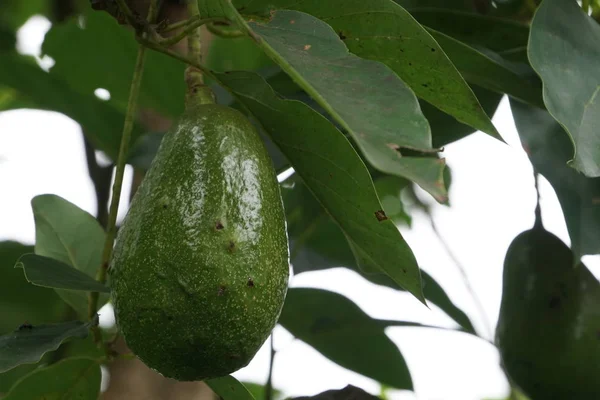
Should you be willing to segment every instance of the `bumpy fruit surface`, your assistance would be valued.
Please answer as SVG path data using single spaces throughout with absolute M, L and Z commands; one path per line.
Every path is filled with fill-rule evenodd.
M 504 267 L 502 302 L 496 336 L 503 363 L 510 377 L 533 400 L 579 400 L 600 399 L 600 286 L 596 279 L 583 264 L 574 265 L 574 257 L 570 249 L 559 239 L 539 226 L 516 237 L 508 249 Z
M 267 338 L 277 321 L 286 295 L 289 271 L 289 254 L 284 212 L 277 179 L 269 156 L 256 130 L 240 112 L 221 105 L 197 103 L 190 99 L 184 114 L 164 138 L 149 171 L 135 196 L 117 239 L 110 271 L 112 296 L 117 322 L 130 349 L 145 363 L 165 376 L 186 381 L 223 376 L 247 365 Z

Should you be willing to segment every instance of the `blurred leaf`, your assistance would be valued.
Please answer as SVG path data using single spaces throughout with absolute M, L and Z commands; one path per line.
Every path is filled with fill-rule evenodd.
M 436 42 L 421 25 L 416 22 L 407 11 L 390 0 L 342 0 L 332 1 L 310 0 L 298 2 L 265 0 L 236 0 L 235 4 L 246 15 L 264 15 L 272 9 L 292 9 L 310 14 L 329 24 L 335 32 L 328 29 L 321 29 L 319 40 L 331 35 L 330 42 L 340 37 L 351 52 L 363 58 L 382 62 L 392 69 L 418 96 L 459 120 L 498 138 L 498 133 L 488 117 L 484 112 L 470 88 Z M 276 28 L 285 28 L 287 32 L 297 31 L 300 18 L 284 11 L 282 16 L 272 18 L 270 24 Z M 363 91 L 357 90 L 345 96 L 347 101 L 358 97 L 362 99 L 369 90 L 380 92 L 390 84 L 390 79 L 385 82 L 379 81 L 374 87 Z M 301 51 L 302 45 L 309 44 L 313 46 L 312 53 L 316 53 L 315 47 L 315 38 L 309 36 L 304 39 L 298 38 L 294 52 L 300 57 L 309 52 Z M 400 97 L 396 88 L 395 99 L 387 102 L 383 101 L 376 111 L 380 113 L 398 103 Z M 358 138 L 361 133 L 372 132 L 373 128 L 357 128 L 355 134 Z M 421 143 L 411 145 L 413 149 L 430 148 Z M 403 135 L 415 135 L 409 133 L 411 129 L 405 123 Z M 325 82 L 330 84 L 331 78 L 328 74 L 323 74 Z M 282 53 L 283 57 L 293 65 L 292 60 Z M 275 47 L 275 43 L 265 36 L 271 46 Z M 412 111 L 415 106 L 402 105 Z M 290 27 L 289 20 L 295 21 L 294 26 Z M 262 26 L 253 23 L 253 28 Z M 323 72 L 316 69 L 315 74 Z M 279 17 L 281 22 L 275 22 Z
M 442 47 L 446 53 L 467 81 L 497 92 L 506 94 L 544 109 L 541 83 L 530 68 L 521 64 L 515 64 L 507 61 L 493 52 L 478 50 L 440 32 L 428 30 Z
M 296 172 L 306 183 L 312 192 L 343 231 L 351 246 L 361 268 L 383 272 L 418 298 L 422 300 L 420 273 L 414 255 L 393 223 L 381 215 L 381 206 L 377 197 L 368 171 L 346 138 L 324 118 L 302 103 L 278 98 L 266 82 L 255 74 L 248 72 L 237 72 L 218 75 L 219 80 L 233 91 L 236 97 L 258 120 L 274 142 L 291 162 Z
M 164 133 L 160 132 L 153 132 L 141 136 L 131 149 L 128 163 L 137 168 L 144 170 L 148 170 L 164 136 Z
M 600 177 L 600 136 L 597 131 L 600 124 L 600 99 L 596 98 L 600 90 L 600 77 L 595 67 L 600 64 L 600 27 L 597 22 L 585 14 L 575 1 L 555 0 L 544 0 L 538 9 L 532 23 L 529 45 L 529 56 L 532 66 L 540 76 L 544 84 L 544 100 L 550 114 L 566 129 L 575 145 L 575 154 L 569 164 L 589 177 Z
M 23 269 L 27 280 L 34 285 L 52 288 L 85 291 L 95 291 L 99 292 L 110 293 L 110 289 L 105 285 L 97 281 L 86 274 L 71 266 L 51 258 L 32 254 L 25 254 L 19 260 L 15 266 Z
M 397 177 L 387 175 L 389 176 L 382 176 L 374 180 L 374 184 L 383 209 L 388 217 L 397 224 L 405 224 L 410 226 L 412 219 L 405 209 L 400 197 L 401 190 L 411 184 L 410 181 Z
M 14 33 L 0 25 L 0 54 L 6 52 L 15 50 L 16 41 L 16 37 Z
M 106 13 L 93 11 L 87 6 L 82 25 L 78 19 L 72 19 L 68 23 L 55 26 L 47 33 L 42 49 L 43 53 L 52 57 L 56 63 L 50 71 L 50 75 L 61 79 L 73 90 L 86 95 L 92 95 L 97 88 L 104 88 L 110 92 L 111 97 L 108 103 L 123 111 L 126 107 L 138 46 L 132 31 L 119 26 L 115 19 Z M 139 104 L 171 117 L 178 116 L 183 110 L 185 83 L 183 78 L 184 64 L 157 52 L 148 52 L 146 59 L 139 99 Z M 117 133 L 122 133 L 120 128 Z
M 526 105 L 516 101 L 511 101 L 513 116 L 523 145 L 536 171 L 545 176 L 553 187 L 556 193 L 562 208 L 571 241 L 572 250 L 578 260 L 585 254 L 600 254 L 600 178 L 588 178 L 566 165 L 572 153 L 572 144 L 562 128 L 547 111 Z
M 254 398 L 255 399 L 264 399 L 266 394 L 264 385 L 252 382 L 248 382 L 244 381 L 245 382 L 241 382 Z M 272 391 L 272 399 L 277 400 L 283 399 L 283 395 L 281 391 L 273 388 Z
M 458 121 L 449 115 L 442 112 L 425 102 L 421 101 L 421 108 L 431 127 L 433 146 L 439 148 L 447 144 L 463 138 L 475 132 L 473 128 Z M 472 89 L 478 98 L 483 108 L 488 115 L 493 116 L 503 95 L 481 88 L 476 85 L 472 85 Z
M 232 376 L 228 375 L 220 378 L 210 379 L 204 381 L 222 400 L 254 400 L 254 398 L 245 386 Z
M 49 257 L 71 266 L 93 278 L 100 267 L 105 234 L 103 229 L 93 216 L 59 196 L 47 194 L 35 197 L 31 202 L 36 226 L 36 235 L 35 254 L 42 256 Z M 59 296 L 75 309 L 80 317 L 87 318 L 88 311 L 87 298 L 87 293 L 83 292 L 55 289 Z M 97 307 L 103 306 L 108 299 L 108 295 L 101 295 Z
M 370 394 L 362 389 L 348 384 L 345 388 L 337 390 L 329 390 L 313 396 L 299 397 L 294 398 L 293 400 L 311 400 L 309 399 L 318 400 L 377 400 L 380 398 Z
M 477 11 L 477 4 L 489 4 L 491 0 L 473 0 L 475 1 L 467 0 L 393 0 L 398 4 L 410 10 L 424 8 L 424 9 L 433 8 L 470 11 Z
M 107 103 L 98 99 L 91 93 L 85 95 L 77 92 L 71 88 L 59 77 L 47 73 L 36 65 L 33 59 L 12 53 L 3 55 L 0 65 L 0 85 L 15 90 L 18 94 L 22 101 L 26 100 L 26 104 L 33 107 L 62 113 L 73 119 L 85 127 L 85 131 L 96 148 L 105 152 L 115 160 L 118 153 L 120 139 L 124 118 L 124 114 Z M 134 137 L 139 134 L 139 130 L 135 130 Z
M 413 180 L 440 201 L 445 201 L 446 196 L 439 172 L 442 162 L 425 157 L 418 158 L 402 157 L 404 151 L 409 149 L 427 153 L 435 153 L 431 146 L 431 136 L 428 123 L 420 111 L 417 100 L 411 90 L 386 66 L 377 62 L 364 60 L 349 53 L 343 43 L 328 25 L 307 14 L 293 11 L 278 11 L 271 14 L 271 20 L 266 24 L 250 22 L 249 27 L 277 54 L 276 58 L 281 67 L 346 130 L 350 133 L 369 162 L 379 170 Z
M 30 285 L 25 279 L 22 272 L 13 267 L 22 254 L 33 252 L 33 247 L 10 241 L 0 242 L 0 293 L 3 293 L 0 297 L 0 334 L 11 331 L 17 326 L 26 322 L 34 324 L 53 322 L 59 319 L 66 306 L 55 293 L 54 291 L 49 289 Z
M 79 321 L 71 321 L 55 324 L 34 326 L 29 324 L 23 324 L 16 330 L 10 333 L 0 336 L 0 372 L 7 371 L 21 364 L 34 363 L 38 362 L 45 353 L 57 349 L 63 341 L 72 338 L 83 338 L 87 337 L 89 329 L 98 321 L 91 321 L 86 323 Z
M 312 271 L 341 267 L 345 267 L 358 273 L 370 282 L 395 289 L 402 290 L 394 281 L 382 274 L 365 273 L 359 269 L 342 232 L 325 212 L 303 183 L 292 177 L 282 188 L 282 192 L 286 213 L 290 243 L 291 261 L 295 274 Z M 441 286 L 431 277 L 425 271 L 421 271 L 423 290 L 426 299 L 437 306 L 462 327 L 467 332 L 474 333 L 474 328 L 468 316 L 452 302 Z
M 217 72 L 234 71 L 246 70 L 249 71 L 255 71 L 264 67 L 273 65 L 272 61 L 263 52 L 249 37 L 231 38 L 222 38 L 215 35 L 211 41 L 208 56 L 205 62 L 208 67 Z
M 290 288 L 288 292 L 279 323 L 292 334 L 313 347 L 329 359 L 346 368 L 396 388 L 412 390 L 413 386 L 409 370 L 398 348 L 385 334 L 383 325 L 363 312 L 358 306 L 345 297 L 336 293 L 318 289 L 304 288 Z
M 0 243 L 0 294 L 0 335 L 9 332 L 24 323 L 38 324 L 56 322 L 65 311 L 66 305 L 56 294 L 53 290 L 28 284 L 21 271 L 13 268 L 20 255 L 34 251 L 32 246 L 26 246 L 16 242 L 8 241 Z M 23 365 L 6 372 L 0 374 L 0 394 L 7 392 L 15 381 L 35 368 L 35 365 Z
M 477 13 L 437 8 L 428 8 L 416 7 L 412 9 L 408 9 L 413 17 L 420 23 L 425 26 L 473 46 L 481 46 L 495 52 L 500 52 L 526 48 L 529 34 L 529 28 L 526 24 L 513 20 L 482 15 Z M 440 44 L 445 51 L 444 45 Z
M 16 383 L 4 399 L 6 400 L 96 400 L 100 394 L 101 372 L 99 363 L 95 360 L 84 358 L 72 358 L 62 360 L 55 364 L 34 371 Z
M 0 25 L 4 25 L 15 30 L 22 25 L 32 16 L 36 14 L 40 14 L 45 15 L 49 13 L 50 9 L 48 0 L 29 0 L 25 1 L 21 0 L 3 0 L 0 3 Z

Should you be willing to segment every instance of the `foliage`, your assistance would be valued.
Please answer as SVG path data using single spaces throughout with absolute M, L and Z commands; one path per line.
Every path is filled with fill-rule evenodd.
M 583 255 L 600 254 L 600 143 L 597 96 L 600 81 L 594 69 L 600 62 L 600 5 L 599 1 L 551 0 L 472 1 L 454 0 L 197 0 L 200 15 L 170 19 L 164 8 L 153 23 L 143 22 L 144 7 L 126 10 L 124 1 L 4 0 L 0 5 L 0 111 L 24 108 L 60 112 L 78 122 L 92 147 L 115 161 L 127 161 L 142 175 L 153 159 L 168 123 L 182 112 L 186 85 L 183 76 L 186 62 L 200 69 L 221 103 L 242 110 L 260 130 L 278 173 L 291 167 L 295 173 L 281 184 L 294 274 L 339 267 L 351 269 L 373 283 L 410 293 L 422 302 L 435 305 L 457 323 L 456 329 L 478 337 L 469 315 L 452 302 L 441 283 L 422 270 L 397 225 L 411 225 L 411 210 L 405 199 L 411 195 L 418 209 L 429 210 L 414 194 L 418 185 L 437 203 L 449 205 L 449 176 L 441 147 L 479 130 L 502 141 L 491 119 L 502 96 L 508 96 L 521 140 L 536 172 L 545 176 L 557 193 L 568 229 L 575 266 Z M 105 283 L 106 254 L 110 255 L 112 226 L 84 211 L 56 195 L 41 195 L 31 200 L 37 240 L 33 248 L 13 242 L 0 242 L 0 371 L 0 391 L 8 398 L 98 398 L 101 363 L 110 363 L 115 356 L 106 345 L 110 334 L 98 328 L 95 312 L 107 302 L 111 282 Z M 383 332 L 387 326 L 417 326 L 407 321 L 385 321 L 372 318 L 344 296 L 324 290 L 295 288 L 290 290 L 279 322 L 283 327 L 336 363 L 394 388 L 412 390 L 412 378 L 400 351 Z M 41 50 L 57 63 L 47 72 L 16 50 L 16 32 L 32 15 L 43 15 L 53 23 Z M 204 64 L 186 54 L 182 46 L 167 46 L 165 38 L 182 26 L 195 28 L 202 23 L 209 27 L 203 47 Z M 251 393 L 231 376 L 207 382 L 224 400 L 253 398 Z M 128 105 L 137 47 L 148 47 L 145 71 L 134 71 L 140 82 L 137 116 Z M 123 121 L 133 116 L 131 151 L 122 151 Z M 100 100 L 94 93 L 99 87 L 110 91 L 110 100 Z M 111 185 L 107 182 L 92 174 L 97 189 Z M 261 393 L 272 394 L 268 386 Z

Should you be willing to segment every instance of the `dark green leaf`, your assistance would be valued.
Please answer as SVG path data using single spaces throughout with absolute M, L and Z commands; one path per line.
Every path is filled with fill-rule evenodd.
M 16 383 L 4 399 L 6 400 L 95 400 L 99 397 L 101 378 L 100 364 L 95 360 L 84 358 L 69 358 L 47 367 L 38 369 L 34 371 Z
M 477 11 L 477 4 L 489 4 L 491 0 L 477 0 L 473 1 L 457 0 L 393 0 L 398 4 L 407 9 L 413 10 L 422 8 L 426 9 L 430 8 L 439 9 L 459 10 L 468 11 Z
M 23 268 L 27 280 L 34 285 L 52 288 L 73 290 L 86 291 L 92 291 L 110 293 L 110 288 L 92 278 L 88 275 L 73 267 L 64 263 L 54 259 L 33 254 L 24 254 L 17 263 L 16 267 Z
M 91 277 L 95 277 L 97 271 L 100 267 L 105 234 L 103 229 L 93 216 L 64 199 L 55 195 L 39 195 L 32 200 L 32 206 L 36 227 L 36 235 L 35 254 L 42 256 L 49 257 L 67 264 L 86 274 Z M 56 289 L 57 293 L 83 317 L 87 317 L 87 296 L 85 292 Z M 102 294 L 98 306 L 100 307 L 108 300 L 108 296 Z
M 379 398 L 368 393 L 362 389 L 348 384 L 345 388 L 337 390 L 329 390 L 321 393 L 314 396 L 306 397 L 297 397 L 292 400 L 362 400 L 378 400 Z
M 456 66 L 467 81 L 497 92 L 506 94 L 539 107 L 544 108 L 542 97 L 542 88 L 541 84 L 533 72 L 528 66 L 509 62 L 491 51 L 478 50 L 440 32 L 429 30 L 432 35 L 442 47 L 448 56 Z
M 0 26 L 0 54 L 11 51 L 14 51 L 16 43 L 16 37 L 14 33 L 1 25 Z
M 149 133 L 140 137 L 133 147 L 128 158 L 128 163 L 143 170 L 148 170 L 164 136 L 164 133 Z
M 475 46 L 481 46 L 498 53 L 526 48 L 528 40 L 529 28 L 526 24 L 513 20 L 498 18 L 469 12 L 436 8 L 424 8 L 418 7 L 414 9 L 408 9 L 413 17 L 424 26 L 443 33 L 460 41 Z M 444 45 L 440 43 L 445 50 Z
M 344 367 L 371 378 L 382 383 L 396 388 L 409 390 L 413 388 L 410 373 L 404 359 L 395 344 L 385 335 L 383 324 L 367 315 L 355 304 L 343 296 L 336 293 L 318 289 L 302 288 L 291 288 L 288 292 L 279 323 L 295 336 L 313 347 L 331 360 Z
M 49 0 L 29 0 L 25 1 L 21 0 L 3 0 L 0 3 L 0 25 L 4 25 L 15 30 L 22 25 L 32 16 L 36 14 L 40 14 L 44 15 L 49 13 Z
M 205 382 L 222 400 L 254 400 L 254 398 L 247 388 L 235 378 L 230 375 L 224 377 L 206 380 Z
M 589 177 L 600 177 L 600 136 L 597 131 L 600 124 L 600 100 L 598 96 L 600 89 L 600 77 L 595 67 L 600 64 L 600 25 L 584 13 L 575 1 L 555 0 L 544 0 L 538 9 L 533 20 L 529 45 L 529 56 L 532 66 L 540 76 L 544 84 L 544 100 L 549 112 L 559 123 L 565 127 L 575 145 L 575 154 L 569 164 Z
M 248 108 L 292 164 L 296 172 L 305 182 L 315 196 L 340 227 L 353 248 L 353 252 L 362 269 L 385 272 L 399 285 L 413 294 L 422 300 L 420 272 L 413 254 L 392 221 L 384 219 L 380 212 L 382 208 L 377 197 L 368 171 L 346 138 L 326 119 L 301 102 L 279 99 L 262 78 L 250 72 L 238 72 L 218 75 L 219 80 L 232 90 L 238 100 Z
M 569 233 L 573 252 L 578 259 L 583 255 L 600 253 L 600 178 L 588 178 L 566 165 L 572 153 L 572 144 L 562 128 L 552 117 L 548 112 L 511 100 L 511 105 L 515 123 L 523 145 L 536 171 L 545 176 L 553 187 L 561 205 Z
M 302 182 L 292 178 L 282 187 L 282 191 L 288 224 L 288 232 L 290 240 L 291 261 L 295 274 L 339 267 L 345 267 L 354 271 L 373 283 L 397 289 L 402 290 L 393 280 L 382 274 L 364 273 L 358 267 L 348 244 L 341 230 L 324 211 Z M 425 271 L 421 271 L 424 295 L 427 300 L 437 306 L 456 322 L 467 332 L 476 332 L 468 316 L 452 302 L 442 287 L 431 277 Z
M 37 325 L 23 324 L 13 332 L 0 336 L 0 372 L 7 371 L 21 364 L 34 363 L 38 362 L 45 353 L 57 349 L 63 341 L 72 338 L 86 338 L 90 328 L 95 321 L 86 323 L 79 321 L 71 321 L 69 322 L 47 325 Z
M 307 14 L 293 11 L 278 11 L 272 13 L 269 23 L 250 23 L 249 27 L 275 52 L 274 60 L 346 130 L 350 133 L 371 165 L 384 172 L 405 177 L 416 182 L 442 203 L 446 198 L 441 173 L 444 161 L 428 158 L 402 157 L 404 151 L 410 149 L 433 154 L 429 124 L 420 111 L 417 99 L 409 88 L 386 66 L 378 62 L 364 60 L 349 53 L 343 43 L 327 24 Z
M 21 99 L 27 101 L 27 105 L 41 109 L 55 111 L 65 114 L 85 127 L 86 134 L 98 149 L 105 151 L 109 156 L 116 159 L 118 152 L 123 122 L 124 114 L 107 103 L 96 98 L 93 93 L 83 94 L 76 91 L 67 85 L 65 81 L 40 69 L 32 59 L 12 53 L 3 55 L 0 65 L 0 85 L 15 90 Z M 140 132 L 136 129 L 134 137 Z
M 22 272 L 14 268 L 14 264 L 22 254 L 33 252 L 33 246 L 25 246 L 18 243 L 10 242 L 0 242 L 0 294 L 0 335 L 14 330 L 18 326 L 26 322 L 33 324 L 38 324 L 54 322 L 60 318 L 68 306 L 59 298 L 53 290 L 28 284 L 24 278 Z M 7 392 L 15 381 L 36 367 L 30 364 L 20 366 L 4 373 L 0 373 L 0 394 Z
M 310 14 L 326 22 L 336 31 L 328 33 L 333 38 L 339 36 L 351 52 L 363 58 L 382 62 L 392 69 L 418 96 L 461 121 L 499 138 L 498 133 L 488 117 L 484 112 L 470 88 L 436 42 L 427 32 L 407 11 L 390 0 L 342 0 L 330 1 L 312 0 L 300 1 L 278 0 L 236 0 L 235 4 L 245 14 L 265 14 L 271 9 L 292 9 Z M 378 91 L 388 87 L 388 83 L 382 83 L 373 88 Z M 364 92 L 358 91 L 350 94 L 350 98 L 362 97 Z M 307 37 L 302 44 L 315 44 L 314 38 Z M 372 128 L 365 131 L 358 129 L 357 133 L 371 132 Z M 286 31 L 296 30 L 294 28 L 286 27 Z M 383 108 L 390 107 L 389 103 L 383 104 Z M 400 96 L 391 101 L 397 103 Z M 320 39 L 326 37 L 320 32 Z M 285 57 L 288 62 L 293 62 Z
M 421 109 L 431 125 L 433 146 L 439 148 L 447 144 L 460 139 L 475 132 L 474 129 L 467 125 L 461 123 L 452 117 L 440 111 L 426 102 L 421 101 Z M 472 88 L 487 114 L 492 116 L 495 112 L 503 95 L 473 85 Z
M 42 50 L 56 61 L 49 74 L 61 79 L 68 84 L 71 89 L 87 95 L 93 94 L 95 89 L 104 88 L 110 92 L 111 98 L 108 102 L 123 111 L 128 98 L 138 45 L 134 38 L 133 32 L 118 25 L 114 18 L 106 13 L 96 12 L 88 8 L 82 26 L 78 20 L 74 19 L 65 24 L 54 26 L 46 36 Z M 172 117 L 177 116 L 182 112 L 185 89 L 185 83 L 183 78 L 184 64 L 157 52 L 148 52 L 144 70 L 139 99 L 141 105 Z

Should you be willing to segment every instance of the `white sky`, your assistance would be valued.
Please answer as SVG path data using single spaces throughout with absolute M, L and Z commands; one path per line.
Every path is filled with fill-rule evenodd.
M 450 196 L 452 207 L 435 206 L 435 217 L 442 234 L 462 263 L 485 309 L 487 319 L 495 326 L 500 305 L 502 264 L 507 247 L 515 236 L 533 225 L 535 200 L 532 171 L 528 160 L 520 145 L 508 104 L 504 98 L 493 121 L 510 147 L 479 133 L 445 147 L 444 155 L 454 175 Z M 96 208 L 93 187 L 87 173 L 80 128 L 75 122 L 60 114 L 38 111 L 21 110 L 0 113 L 0 186 L 4 194 L 0 199 L 0 240 L 16 240 L 26 243 L 34 243 L 34 223 L 29 202 L 35 195 L 54 192 L 93 214 Z M 480 400 L 484 398 L 501 398 L 507 394 L 508 387 L 499 366 L 498 353 L 492 345 L 466 334 L 415 328 L 391 328 L 386 332 L 400 348 L 411 370 L 416 393 L 390 391 L 390 399 L 449 400 Z M 273 384 L 287 395 L 311 395 L 326 390 L 352 384 L 376 394 L 380 388 L 377 382 L 339 367 L 280 327 L 275 331 L 276 359 Z M 291 279 L 291 286 L 318 287 L 342 293 L 357 303 L 370 315 L 377 318 L 407 320 L 453 327 L 452 321 L 437 309 L 429 310 L 408 295 L 371 284 L 345 268 L 302 274 Z M 425 217 L 416 214 L 412 230 L 400 229 L 415 253 L 421 267 L 438 280 L 457 304 L 468 313 L 478 328 L 483 328 L 482 322 L 466 290 L 459 273 L 433 234 Z M 570 241 L 558 202 L 550 184 L 540 179 L 544 225 L 569 245 Z M 266 381 L 269 352 L 265 345 L 249 366 L 234 374 L 238 379 L 262 382 Z M 19 36 L 21 50 L 36 53 L 48 24 L 39 19 L 26 26 Z M 131 175 L 128 167 L 122 199 L 127 199 Z M 598 258 L 588 257 L 588 265 L 598 265 Z M 121 206 L 121 217 L 126 210 Z M 600 268 L 591 268 L 596 274 Z

